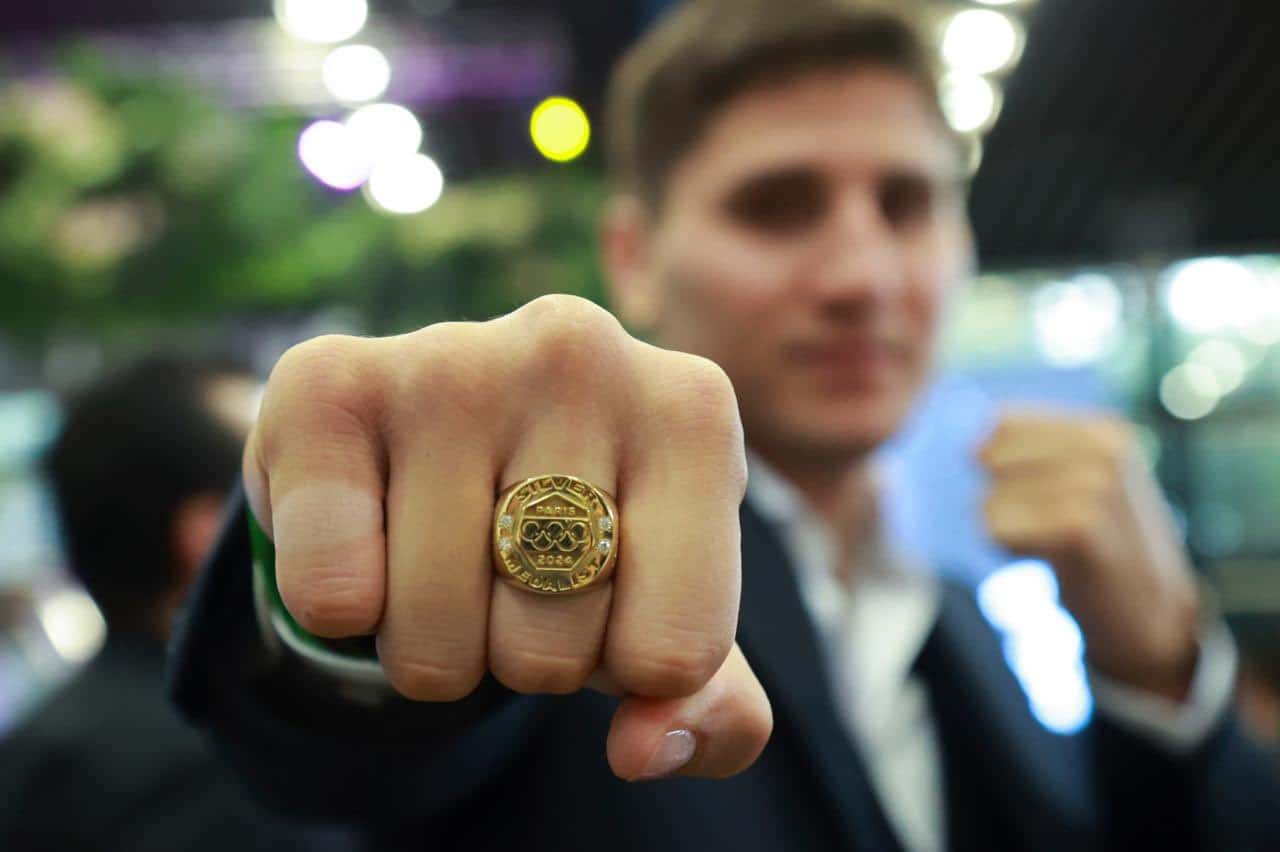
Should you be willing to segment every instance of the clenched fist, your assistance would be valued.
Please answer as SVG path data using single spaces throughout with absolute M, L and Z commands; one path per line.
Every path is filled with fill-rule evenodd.
M 995 539 L 1010 550 L 1046 559 L 1057 574 L 1063 603 L 1077 620 L 1086 639 L 1088 660 L 1096 670 L 1115 680 L 1177 699 L 1185 697 L 1198 655 L 1199 593 L 1168 506 L 1142 460 L 1137 440 L 1129 424 L 1113 418 L 1015 414 L 1004 418 L 980 454 L 993 482 L 986 506 L 987 523 Z
M 625 695 L 609 734 L 608 757 L 616 774 L 631 779 L 681 773 L 717 777 L 743 770 L 756 759 L 771 732 L 770 704 L 734 642 L 740 587 L 739 507 L 745 484 L 743 437 L 733 390 L 721 369 L 705 359 L 655 348 L 631 338 L 609 313 L 582 299 L 551 295 L 489 323 L 445 323 L 387 339 L 320 338 L 291 349 L 274 369 L 245 457 L 245 480 L 251 508 L 276 545 L 278 584 L 284 603 L 303 628 L 326 638 L 375 635 L 380 662 L 395 690 L 416 701 L 453 701 L 468 695 L 486 673 L 520 693 L 571 693 L 590 685 Z M 491 560 L 495 498 L 506 485 L 550 472 L 578 476 L 617 496 L 622 528 L 616 573 L 609 582 L 568 598 L 536 595 L 498 580 Z

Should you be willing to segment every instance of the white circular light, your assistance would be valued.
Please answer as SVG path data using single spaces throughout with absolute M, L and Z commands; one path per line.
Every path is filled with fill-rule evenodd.
M 952 16 L 945 29 L 942 41 L 942 55 L 948 65 L 955 70 L 978 74 L 992 73 L 1004 69 L 1013 62 L 1017 54 L 1021 37 L 1018 27 L 1010 17 L 994 10 L 968 9 L 959 12 Z
M 1227 258 L 1203 258 L 1183 262 L 1172 268 L 1166 291 L 1166 304 L 1175 322 L 1185 330 L 1194 333 L 1211 333 L 1232 327 L 1248 328 L 1256 318 L 1259 298 L 1265 295 L 1252 271 L 1240 262 Z
M 379 103 L 362 107 L 354 112 L 346 121 L 345 126 L 351 132 L 370 162 L 376 163 L 389 159 L 397 159 L 416 153 L 423 140 L 422 127 L 415 115 L 405 107 L 389 103 Z
M 76 590 L 66 590 L 55 593 L 38 606 L 38 617 L 48 639 L 60 656 L 71 663 L 82 663 L 94 656 L 104 643 L 106 636 L 106 624 L 98 608 L 86 593 Z
M 1080 275 L 1073 279 L 1047 287 L 1036 294 L 1034 301 L 1034 319 L 1037 345 L 1045 359 L 1052 364 L 1063 367 L 1081 366 L 1096 361 L 1103 355 L 1119 324 L 1122 310 L 1122 299 L 1118 289 L 1110 279 L 1101 275 Z
M 1222 394 L 1222 390 L 1217 377 L 1212 370 L 1202 364 L 1186 363 L 1172 369 L 1162 380 L 1159 391 L 1161 402 L 1172 415 L 1180 419 L 1193 420 L 1206 416 L 1216 408 Z
M 949 124 L 959 133 L 972 133 L 987 129 L 995 122 L 1000 106 L 1000 95 L 996 87 L 984 77 L 974 74 L 951 72 L 943 76 L 940 87 L 942 106 Z
M 406 215 L 422 212 L 436 203 L 442 195 L 444 184 L 444 177 L 438 165 L 428 156 L 420 153 L 381 161 L 371 173 L 366 189 L 369 200 L 377 207 L 389 213 Z
M 332 188 L 345 191 L 353 190 L 361 185 L 369 175 L 370 161 L 363 150 L 357 137 L 344 125 L 333 121 L 321 120 L 310 125 L 302 131 L 298 143 L 298 155 L 302 163 L 313 176 Z
M 1240 347 L 1228 341 L 1218 339 L 1206 340 L 1196 347 L 1187 357 L 1187 363 L 1201 365 L 1212 371 L 1217 382 L 1220 395 L 1226 395 L 1240 386 L 1248 369 L 1246 357 Z
M 327 90 L 336 100 L 347 103 L 358 103 L 376 99 L 385 92 L 390 82 L 391 66 L 385 55 L 375 47 L 364 45 L 345 45 L 336 48 L 325 58 L 322 68 L 322 80 Z
M 368 17 L 368 0 L 275 0 L 274 9 L 277 20 L 282 28 L 290 35 L 301 40 L 316 43 L 337 43 L 353 37 L 363 29 Z
M 1059 591 L 1055 575 L 1039 560 L 1026 559 L 1014 562 L 989 575 L 978 587 L 977 600 L 981 610 L 988 621 L 1002 631 L 1013 632 L 1035 628 L 1036 609 L 1027 605 L 1027 601 L 1052 602 L 1057 600 Z
M 1280 272 L 1269 275 L 1260 275 L 1257 279 L 1255 304 L 1248 321 L 1240 327 L 1241 336 L 1257 346 L 1268 347 L 1280 342 Z

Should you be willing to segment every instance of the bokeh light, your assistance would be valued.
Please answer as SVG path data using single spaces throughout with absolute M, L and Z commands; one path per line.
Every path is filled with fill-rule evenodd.
M 1212 371 L 1215 377 L 1220 395 L 1229 394 L 1241 385 L 1248 369 L 1248 362 L 1245 354 L 1240 347 L 1229 341 L 1217 339 L 1203 341 L 1187 356 L 1187 363 L 1201 365 Z
M 1239 330 L 1241 337 L 1253 344 L 1262 347 L 1267 347 L 1280 343 L 1280 271 L 1272 271 L 1270 275 L 1258 275 L 1254 289 L 1254 297 L 1248 317 Z
M 942 77 L 940 89 L 943 109 L 949 124 L 958 132 L 971 133 L 985 130 L 993 124 L 999 112 L 1001 97 L 996 87 L 984 77 L 970 73 L 949 72 Z
M 425 154 L 414 154 L 381 161 L 375 166 L 366 185 L 366 194 L 370 202 L 377 208 L 389 213 L 404 215 L 419 213 L 433 206 L 441 197 L 444 186 L 444 177 L 437 163 Z
M 535 147 L 547 159 L 557 162 L 566 162 L 576 159 L 588 148 L 591 135 L 590 121 L 582 107 L 572 100 L 564 97 L 553 97 L 542 102 L 533 112 L 530 124 L 530 132 Z
M 1195 420 L 1205 417 L 1216 408 L 1222 395 L 1222 388 L 1213 370 L 1199 363 L 1184 363 L 1170 370 L 1161 381 L 1159 392 L 1161 403 L 1175 417 L 1185 420 Z
M 1084 274 L 1067 281 L 1049 286 L 1037 293 L 1034 300 L 1034 320 L 1037 345 L 1045 360 L 1056 366 L 1067 367 L 1081 366 L 1096 361 L 1103 355 L 1119 327 L 1122 310 L 1122 298 L 1116 285 L 1106 275 Z
M 941 50 L 944 60 L 954 70 L 976 74 L 986 74 L 1002 70 L 1014 62 L 1020 49 L 1021 35 L 1018 26 L 1008 15 L 989 9 L 967 9 L 953 14 L 944 31 Z
M 417 117 L 408 109 L 397 104 L 379 103 L 362 107 L 350 115 L 345 124 L 368 161 L 375 164 L 385 160 L 402 158 L 416 153 L 423 140 L 423 129 Z
M 1259 304 L 1259 297 L 1264 295 L 1256 277 L 1248 267 L 1233 258 L 1211 257 L 1186 261 L 1171 268 L 1165 295 L 1167 307 L 1175 322 L 1187 332 L 1202 334 L 1220 331 L 1233 327 L 1244 328 L 1253 324 Z
M 353 37 L 363 29 L 368 17 L 367 0 L 275 0 L 274 9 L 276 18 L 280 25 L 289 35 L 304 41 L 316 43 L 337 43 Z
M 86 662 L 95 655 L 105 642 L 106 634 L 105 620 L 91 598 L 82 591 L 71 589 L 55 593 L 41 603 L 37 609 L 41 626 L 57 653 L 70 663 L 77 664 Z
M 391 66 L 385 55 L 377 48 L 367 45 L 343 45 L 332 50 L 324 61 L 322 68 L 322 80 L 331 96 L 344 103 L 360 103 L 376 99 L 386 91 L 391 79 Z
M 299 159 L 314 177 L 331 188 L 344 191 L 357 189 L 369 176 L 370 162 L 357 137 L 349 128 L 338 122 L 323 120 L 313 123 L 304 129 L 300 135 L 297 148 Z

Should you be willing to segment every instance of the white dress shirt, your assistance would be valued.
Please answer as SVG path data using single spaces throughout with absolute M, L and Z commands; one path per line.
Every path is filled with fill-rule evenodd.
M 882 527 L 860 549 L 848 571 L 838 571 L 839 537 L 807 507 L 798 491 L 756 456 L 749 457 L 748 503 L 774 529 L 793 568 L 806 607 L 823 644 L 835 701 L 851 738 L 857 745 L 885 813 L 907 852 L 936 852 L 946 848 L 945 803 L 940 745 L 926 686 L 913 671 L 914 662 L 937 620 L 941 590 L 937 579 L 892 550 Z M 1178 753 L 1201 744 L 1231 702 L 1237 655 L 1228 633 L 1219 625 L 1202 640 L 1200 657 L 1188 700 L 1180 704 L 1090 674 L 1096 707 L 1113 721 Z M 848 585 L 836 579 L 840 575 L 852 578 Z

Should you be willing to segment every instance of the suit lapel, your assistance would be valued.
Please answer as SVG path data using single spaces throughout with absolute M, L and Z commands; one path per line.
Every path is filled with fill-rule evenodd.
M 925 652 L 934 656 L 930 678 L 935 703 L 945 700 L 951 719 L 962 719 L 966 731 L 950 731 L 950 736 L 962 735 L 982 744 L 982 759 L 992 780 L 991 817 L 1009 822 L 1013 832 L 1026 840 L 1028 847 L 1042 850 L 1086 848 L 1078 845 L 1087 834 L 1092 817 L 1086 766 L 1081 761 L 1082 750 L 1069 738 L 1057 736 L 1040 727 L 1028 711 L 1026 698 L 1007 667 L 998 638 L 985 621 L 965 590 L 949 586 L 944 593 L 935 632 L 930 638 Z M 955 799 L 954 790 L 948 790 L 949 807 Z
M 745 504 L 742 513 L 743 588 L 739 639 L 745 653 L 769 695 L 776 715 L 783 719 L 814 774 L 846 840 L 845 847 L 867 852 L 900 849 L 868 780 L 863 764 L 836 710 L 816 633 L 802 602 L 794 574 L 774 531 Z

